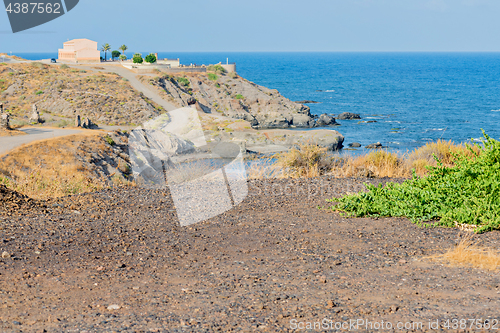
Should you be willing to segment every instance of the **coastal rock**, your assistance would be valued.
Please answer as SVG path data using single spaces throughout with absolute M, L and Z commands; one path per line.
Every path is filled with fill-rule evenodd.
M 287 135 L 287 139 L 286 143 L 291 146 L 299 144 L 314 144 L 320 147 L 325 148 L 330 151 L 335 151 L 341 149 L 343 146 L 344 138 L 338 131 L 332 130 L 316 130 L 312 131 L 301 131 L 294 135 Z
M 297 101 L 294 103 L 303 104 L 316 104 L 320 103 L 320 102 L 309 100 L 305 100 L 301 101 Z
M 316 122 L 316 125 L 319 126 L 327 126 L 334 125 L 338 125 L 340 124 L 336 123 L 335 119 L 333 116 L 325 114 L 321 114 Z
M 292 121 L 293 126 L 298 127 L 314 127 L 315 123 L 314 119 L 307 115 L 303 114 L 297 114 L 293 116 Z
M 357 142 L 352 142 L 354 143 L 349 143 L 348 146 L 350 147 L 357 148 L 361 147 L 361 144 Z
M 348 112 L 344 112 L 337 116 L 337 119 L 342 120 L 348 120 L 357 119 L 361 119 L 360 115 L 358 114 Z
M 365 148 L 372 149 L 376 149 L 381 148 L 383 147 L 381 143 L 379 142 L 375 143 L 373 143 L 366 146 L 365 147 Z

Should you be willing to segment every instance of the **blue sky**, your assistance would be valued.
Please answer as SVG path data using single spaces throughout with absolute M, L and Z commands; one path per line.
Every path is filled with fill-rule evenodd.
M 0 52 L 53 52 L 62 47 L 63 41 L 76 38 L 87 38 L 97 41 L 101 45 L 108 42 L 114 50 L 124 43 L 132 50 L 168 52 L 173 51 L 198 52 L 327 51 L 500 51 L 500 0 L 274 0 L 221 0 L 217 1 L 207 0 L 81 0 L 71 12 L 55 20 L 25 32 L 12 34 L 6 12 L 0 12 Z

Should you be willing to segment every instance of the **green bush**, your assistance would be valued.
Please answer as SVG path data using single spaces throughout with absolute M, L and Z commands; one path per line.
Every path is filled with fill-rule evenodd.
M 207 67 L 207 71 L 214 72 L 217 74 L 223 74 L 227 72 L 220 64 L 216 64 L 218 65 L 210 65 Z
M 112 138 L 108 135 L 107 134 L 104 138 L 104 139 L 109 145 L 114 146 L 116 144 Z
M 143 63 L 143 59 L 141 54 L 137 53 L 135 55 L 134 53 L 133 59 L 133 63 L 136 64 L 141 64 Z
M 183 77 L 177 77 L 176 79 L 179 84 L 185 87 L 189 87 L 190 82 L 189 81 L 187 78 Z
M 154 54 L 150 54 L 146 56 L 145 61 L 149 63 L 155 63 L 157 60 L 156 56 Z
M 208 75 L 208 79 L 214 81 L 218 80 L 218 76 L 216 74 L 210 73 Z
M 44 92 L 40 90 L 40 91 L 35 92 L 36 95 L 40 95 L 44 93 Z
M 500 228 L 500 142 L 492 139 L 484 133 L 483 146 L 468 147 L 471 154 L 455 153 L 454 165 L 450 167 L 444 166 L 436 156 L 437 167 L 429 166 L 429 174 L 424 177 L 419 177 L 414 173 L 413 178 L 401 184 L 390 183 L 385 186 L 378 186 L 368 185 L 368 191 L 346 196 L 340 199 L 332 199 L 331 202 L 338 202 L 332 209 L 343 211 L 349 216 L 384 216 L 407 217 L 413 222 L 420 225 L 453 227 L 457 225 L 470 225 L 475 226 L 475 232 L 480 233 Z
M 238 94 L 234 97 L 237 99 L 244 99 L 243 95 L 239 94 Z

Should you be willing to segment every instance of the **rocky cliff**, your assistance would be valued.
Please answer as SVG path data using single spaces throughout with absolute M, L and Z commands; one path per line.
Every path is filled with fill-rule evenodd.
M 282 96 L 279 91 L 260 86 L 236 75 L 195 74 L 180 76 L 165 75 L 154 77 L 141 76 L 142 83 L 152 85 L 166 99 L 180 107 L 195 103 L 199 110 L 208 113 L 218 113 L 234 119 L 242 119 L 249 122 L 254 129 L 280 129 L 296 127 L 301 128 L 309 128 L 335 124 L 335 120 L 329 117 L 321 119 L 311 115 L 309 107 L 294 102 Z

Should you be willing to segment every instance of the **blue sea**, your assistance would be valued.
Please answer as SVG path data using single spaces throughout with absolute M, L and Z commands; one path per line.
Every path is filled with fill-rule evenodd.
M 292 100 L 315 100 L 319 104 L 308 104 L 313 114 L 339 114 L 343 112 L 359 113 L 364 121 L 377 121 L 372 123 L 360 123 L 356 120 L 338 122 L 342 125 L 334 128 L 345 136 L 345 143 L 358 142 L 363 145 L 380 142 L 391 150 L 404 152 L 438 139 L 451 140 L 457 143 L 482 138 L 481 128 L 493 138 L 500 139 L 500 53 L 191 53 L 159 52 L 159 58 L 180 58 L 182 64 L 208 64 L 222 62 L 236 62 L 239 75 L 260 85 L 279 90 L 281 94 Z M 56 54 L 18 54 L 22 57 L 32 60 L 51 58 Z M 129 56 L 135 52 L 126 52 Z

